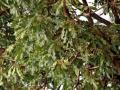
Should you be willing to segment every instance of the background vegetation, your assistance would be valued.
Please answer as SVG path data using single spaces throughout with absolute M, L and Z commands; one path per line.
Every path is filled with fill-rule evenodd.
M 54 90 L 107 90 L 120 90 L 120 24 L 120 0 L 95 0 L 91 7 L 86 0 L 37 0 L 0 0 L 0 90 L 45 90 L 49 89 Z M 112 20 L 112 22 L 106 20 L 96 13 L 99 9 L 103 9 L 103 14 L 108 14 Z M 87 18 L 87 21 L 83 21 L 79 19 L 82 15 Z M 97 23 L 93 22 L 96 18 Z

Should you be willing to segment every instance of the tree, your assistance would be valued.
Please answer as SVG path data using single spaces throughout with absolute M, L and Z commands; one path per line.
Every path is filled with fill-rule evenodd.
M 118 0 L 95 0 L 91 7 L 86 0 L 80 0 L 82 1 L 76 0 L 0 0 L 0 17 L 2 18 L 0 22 L 1 30 L 2 30 L 4 25 L 6 31 L 13 32 L 4 37 L 2 37 L 4 40 L 1 47 L 0 52 L 0 60 L 1 58 L 0 65 L 1 65 L 0 72 L 0 89 L 3 90 L 46 90 L 44 89 L 59 90 L 61 88 L 64 90 L 119 90 L 120 88 L 120 38 L 120 9 L 119 5 L 120 1 Z M 103 8 L 103 14 L 109 14 L 109 15 L 113 21 L 112 22 L 108 21 L 95 13 L 99 10 Z M 87 21 L 83 21 L 79 19 L 81 16 L 85 16 L 87 19 Z M 94 20 L 95 19 L 100 23 L 95 23 Z M 3 32 L 0 32 L 0 35 L 4 35 Z M 77 15 L 77 11 L 82 13 L 78 14 Z M 7 38 L 12 35 L 12 38 Z M 3 44 L 7 41 L 8 44 Z M 100 8 L 97 6 L 101 6 Z

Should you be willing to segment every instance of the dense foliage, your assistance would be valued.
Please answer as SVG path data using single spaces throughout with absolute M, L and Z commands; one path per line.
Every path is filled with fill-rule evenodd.
M 0 0 L 0 46 L 1 44 L 0 53 L 0 90 L 45 90 L 49 89 L 54 90 L 100 90 L 120 90 L 120 28 L 120 13 L 119 0 L 95 0 L 91 7 L 86 0 L 78 1 L 80 0 Z M 109 15 L 113 21 L 111 22 L 103 18 L 96 14 L 99 9 L 103 9 L 103 14 L 109 14 Z M 81 21 L 79 18 L 84 15 L 88 21 Z M 97 20 L 97 23 L 94 22 L 93 18 Z

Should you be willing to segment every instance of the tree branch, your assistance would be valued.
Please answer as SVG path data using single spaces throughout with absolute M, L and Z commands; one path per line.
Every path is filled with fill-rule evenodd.
M 106 24 L 104 25 L 110 26 L 112 23 L 103 18 L 96 14 L 96 13 L 93 12 L 92 11 L 91 16 L 100 22 Z
M 84 13 L 87 15 L 85 15 L 88 20 L 89 24 L 93 26 L 94 22 L 93 24 L 93 20 L 90 14 L 91 12 L 90 8 L 88 6 L 88 4 L 86 0 L 82 0 L 84 6 L 87 7 L 88 7 L 85 11 L 84 9 Z
M 92 17 L 99 21 L 100 22 L 106 24 L 104 25 L 110 26 L 111 24 L 112 23 L 108 21 L 98 15 L 91 10 L 90 9 L 89 7 L 90 16 L 89 14 L 90 17 L 89 17 L 86 18 L 90 21 L 93 21 L 91 20 L 92 18 L 91 17 Z M 86 0 L 82 0 L 82 1 L 84 5 L 84 6 L 88 6 L 88 4 Z
M 71 16 L 68 9 L 66 4 L 66 0 L 63 0 L 63 8 L 64 16 L 70 18 L 71 18 Z
M 118 24 L 120 24 L 120 19 L 118 11 L 118 8 L 116 8 L 116 1 L 115 0 L 111 0 L 108 4 L 109 5 L 111 9 L 115 19 L 115 23 Z

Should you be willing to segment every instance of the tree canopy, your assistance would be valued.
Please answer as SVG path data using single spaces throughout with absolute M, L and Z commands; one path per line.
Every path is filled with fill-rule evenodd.
M 120 24 L 120 0 L 95 0 L 90 6 L 87 0 L 0 0 L 0 90 L 46 90 L 50 89 L 51 90 L 119 90 L 120 88 Z M 111 20 L 109 21 L 95 13 L 102 9 L 102 14 L 106 15 L 107 14 L 109 15 Z M 83 16 L 88 20 L 84 21 L 79 18 Z M 93 21 L 97 19 L 97 22 Z

